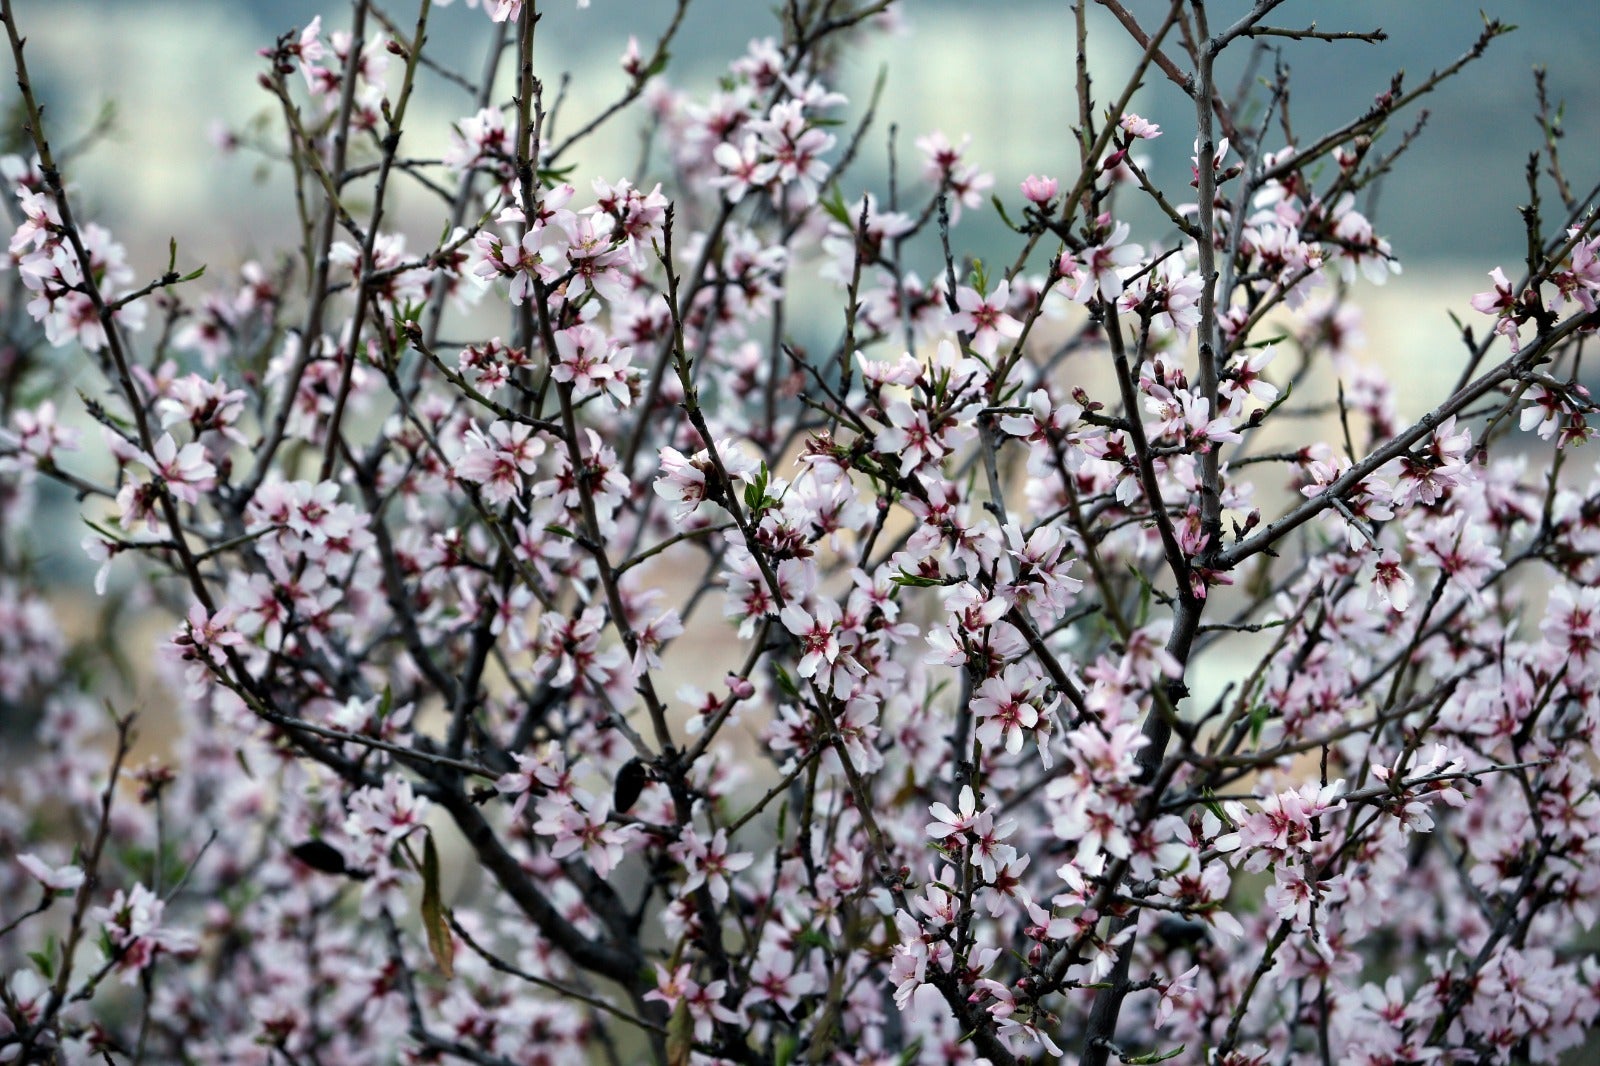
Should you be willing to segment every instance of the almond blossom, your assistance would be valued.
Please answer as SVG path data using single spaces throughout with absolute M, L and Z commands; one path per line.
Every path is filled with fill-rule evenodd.
M 971 335 L 971 345 L 974 352 L 987 359 L 994 356 L 1003 341 L 1015 341 L 1022 333 L 1022 323 L 1007 312 L 1009 297 L 1009 282 L 1001 281 L 991 293 L 984 294 L 964 285 L 956 290 L 957 311 L 947 319 L 946 328 Z
M 1396 79 L 1374 99 L 1313 79 L 1310 92 L 1346 113 L 1326 128 L 1306 114 L 1297 48 L 1379 48 L 1376 31 L 1294 31 L 1196 0 L 1166 29 L 1138 10 L 1075 27 L 1030 21 L 1043 47 L 1095 57 L 1094 79 L 1067 77 L 1074 169 L 996 111 L 1021 206 L 970 227 L 995 186 L 978 139 L 896 133 L 887 96 L 841 94 L 873 47 L 894 67 L 925 49 L 891 3 L 789 4 L 714 70 L 682 68 L 687 4 L 617 33 L 621 82 L 598 104 L 581 66 L 563 83 L 558 18 L 519 0 L 439 0 L 414 32 L 371 6 L 273 31 L 241 81 L 266 94 L 257 120 L 221 119 L 218 151 L 255 154 L 288 182 L 248 241 L 199 201 L 165 248 L 102 185 L 131 147 L 56 126 L 66 98 L 47 14 L 0 3 L 17 73 L 19 154 L 0 157 L 13 222 L 0 290 L 0 748 L 0 956 L 0 1060 L 387 1063 L 400 1061 L 954 1064 L 1553 1062 L 1581 1054 L 1599 1024 L 1600 808 L 1593 755 L 1600 709 L 1600 480 L 1586 451 L 1600 255 L 1585 145 L 1540 84 L 1526 262 L 1474 297 L 1455 360 L 1362 325 L 1354 285 L 1398 275 L 1384 175 L 1401 166 L 1419 94 Z M 1189 45 L 1206 105 L 1135 116 L 1122 106 Z M 1263 34 L 1286 52 L 1270 78 L 1215 85 Z M 1174 128 L 1195 146 L 1191 172 L 1137 145 Z M 1442 78 L 1500 47 L 1492 17 Z M 1007 20 L 990 19 L 966 52 L 1004 51 Z M 181 235 L 206 231 L 209 271 Z

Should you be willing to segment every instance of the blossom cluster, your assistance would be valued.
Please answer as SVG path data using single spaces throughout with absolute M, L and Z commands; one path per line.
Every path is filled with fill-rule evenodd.
M 294 29 L 264 51 L 263 87 L 279 108 L 302 245 L 222 271 L 143 275 L 63 176 L 16 45 L 32 152 L 0 161 L 15 228 L 0 280 L 0 693 L 20 752 L 0 785 L 0 1062 L 115 1059 L 136 1048 L 151 1061 L 568 1063 L 595 1057 L 668 1063 L 1277 1063 L 1546 1062 L 1582 1045 L 1600 1014 L 1600 962 L 1589 947 L 1600 883 L 1600 474 L 1582 449 L 1593 412 L 1580 354 L 1600 321 L 1600 219 L 1579 201 L 1513 284 L 1497 266 L 1451 378 L 1413 419 L 1379 360 L 1362 358 L 1354 294 L 1400 271 L 1357 193 L 1396 162 L 1373 138 L 1411 100 L 1396 89 L 1326 138 L 1305 138 L 1212 87 L 1217 54 L 1267 26 L 1268 4 L 1220 37 L 1196 28 L 1160 55 L 1201 101 L 1191 168 L 1165 174 L 1141 154 L 1185 118 L 1151 120 L 1085 94 L 1072 163 L 1045 153 L 1019 188 L 1002 190 L 963 137 L 920 131 L 919 164 L 883 189 L 859 175 L 872 109 L 838 91 L 851 46 L 902 27 L 895 3 L 787 5 L 782 35 L 752 42 L 709 90 L 672 80 L 666 61 L 688 0 L 652 49 L 630 40 L 618 102 L 559 140 L 531 0 L 425 5 L 413 36 L 361 0 L 348 30 Z M 430 18 L 489 32 L 493 63 L 439 159 L 407 156 L 400 126 L 425 79 Z M 77 495 L 96 609 L 77 608 L 49 565 L 57 485 Z M 587 173 L 588 133 L 639 109 L 652 135 L 635 174 Z M 1012 266 L 961 256 L 961 223 L 998 206 Z M 397 207 L 408 184 L 433 195 L 425 221 Z M 495 104 L 494 62 L 512 67 L 514 98 Z M 1133 239 L 1141 199 L 1166 221 Z

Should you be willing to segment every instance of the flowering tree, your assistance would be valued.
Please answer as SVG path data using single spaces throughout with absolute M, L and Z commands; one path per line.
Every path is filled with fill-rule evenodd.
M 0 804 L 0 1062 L 385 1063 L 1286 1063 L 1550 1062 L 1581 1043 L 1600 1009 L 1600 964 L 1584 946 L 1600 884 L 1600 809 L 1593 764 L 1600 694 L 1600 485 L 1577 451 L 1595 407 L 1577 378 L 1600 292 L 1596 198 L 1568 182 L 1551 107 L 1529 175 L 1526 260 L 1473 299 L 1453 384 L 1408 422 L 1383 374 L 1350 354 L 1359 325 L 1345 294 L 1400 269 L 1356 200 L 1410 143 L 1381 137 L 1415 101 L 1479 56 L 1507 28 L 1490 20 L 1456 64 L 1385 92 L 1347 124 L 1308 139 L 1290 121 L 1287 67 L 1237 98 L 1215 84 L 1225 53 L 1384 36 L 1277 26 L 1275 8 L 1175 0 L 1151 23 L 1103 0 L 1141 55 L 1109 95 L 1090 85 L 1084 0 L 1076 4 L 1078 116 L 1069 159 L 1041 146 L 1042 176 L 991 200 L 1015 234 L 1009 264 L 961 256 L 956 224 L 989 204 L 992 179 L 943 133 L 920 137 L 921 170 L 867 193 L 851 164 L 881 148 L 871 106 L 832 88 L 843 50 L 897 21 L 891 0 L 785 0 L 772 38 L 753 42 L 709 95 L 674 88 L 665 68 L 687 0 L 657 42 L 627 49 L 625 94 L 568 134 L 556 122 L 533 0 L 420 5 L 413 25 L 357 0 L 343 32 L 313 22 L 265 48 L 260 84 L 279 106 L 290 248 L 231 276 L 131 264 L 109 231 L 81 216 L 31 81 L 13 3 L 0 0 L 32 154 L 3 160 L 14 224 L 2 305 L 0 695 L 14 741 Z M 107 611 L 77 645 L 53 621 L 29 506 L 50 480 L 77 494 Z M 435 21 L 479 23 L 489 58 L 477 79 L 443 71 L 477 97 L 441 160 L 408 156 L 403 133 Z M 585 173 L 589 134 L 640 109 L 653 137 L 637 174 Z M 132 659 L 172 695 L 142 764 L 116 670 Z M 1194 107 L 1148 120 L 1127 109 L 1144 79 L 1170 79 Z M 1194 135 L 1193 171 L 1162 174 L 1142 161 L 1141 141 Z M 434 237 L 395 229 L 398 188 L 429 196 Z M 839 295 L 822 322 L 789 302 L 809 274 Z M 136 618 L 166 618 L 165 655 L 149 657 Z M 1137 240 L 1124 214 L 1142 200 L 1166 221 Z M 706 671 L 709 645 L 736 665 Z

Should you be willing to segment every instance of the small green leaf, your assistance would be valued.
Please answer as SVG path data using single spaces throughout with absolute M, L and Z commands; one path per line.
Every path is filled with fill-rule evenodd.
M 1122 1061 L 1133 1066 L 1147 1066 L 1174 1058 L 1184 1052 L 1186 1045 L 1180 1045 L 1174 1049 L 1166 1052 L 1152 1052 L 1147 1054 L 1124 1058 Z
M 53 981 L 56 974 L 54 958 L 58 952 L 57 936 L 52 932 L 47 937 L 46 944 L 44 950 L 27 953 L 27 957 L 32 961 L 39 972 L 47 981 Z
M 1015 232 L 1020 233 L 1024 231 L 1012 221 L 1006 211 L 1003 203 L 998 195 L 992 195 L 991 200 L 1002 222 L 1010 229 Z
M 1264 704 L 1257 704 L 1251 709 L 1249 721 L 1251 738 L 1253 743 L 1259 743 L 1262 730 L 1270 715 L 1270 709 Z
M 829 216 L 842 225 L 848 228 L 853 225 L 841 192 L 837 188 L 833 188 L 831 198 L 819 199 L 819 204 Z
M 453 976 L 453 940 L 445 917 L 440 895 L 439 876 L 439 863 L 436 849 L 431 833 L 424 836 L 422 868 L 423 890 L 421 905 L 421 915 L 430 952 L 446 978 Z
M 830 941 L 825 932 L 814 927 L 807 927 L 797 939 L 799 943 L 808 946 L 826 949 L 830 946 Z
M 973 259 L 971 277 L 974 289 L 982 296 L 988 296 L 988 280 L 982 259 Z
M 920 1058 L 922 1046 L 922 1038 L 918 1037 L 902 1052 L 898 1061 L 898 1066 L 912 1066 Z
M 769 471 L 764 461 L 760 466 L 753 482 L 747 485 L 745 491 L 745 500 L 748 508 L 753 512 L 759 512 L 765 509 L 767 502 L 767 490 L 769 483 Z

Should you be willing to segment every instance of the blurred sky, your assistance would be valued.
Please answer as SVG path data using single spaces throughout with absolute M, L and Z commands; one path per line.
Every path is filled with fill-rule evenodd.
M 141 276 L 164 268 L 169 235 L 180 241 L 180 268 L 206 261 L 215 274 L 286 246 L 292 209 L 282 170 L 247 152 L 222 159 L 207 138 L 216 122 L 239 128 L 272 113 L 270 97 L 254 83 L 262 64 L 256 50 L 320 12 L 329 30 L 347 26 L 350 4 L 301 0 L 18 0 L 16 5 L 55 144 L 70 144 L 108 100 L 117 106 L 111 135 L 68 167 L 88 211 L 126 241 Z M 1600 175 L 1600 68 L 1592 52 L 1600 36 L 1600 1 L 1480 0 L 1485 11 L 1521 27 L 1492 45 L 1486 58 L 1426 100 L 1433 117 L 1413 152 L 1381 186 L 1375 219 L 1407 269 L 1384 290 L 1358 286 L 1377 358 L 1398 347 L 1430 358 L 1400 360 L 1402 395 L 1423 405 L 1460 356 L 1445 307 L 1467 315 L 1466 301 L 1496 264 L 1515 276 L 1524 245 L 1517 205 L 1526 201 L 1526 155 L 1539 145 L 1531 68 L 1547 65 L 1552 96 L 1567 101 L 1565 150 L 1571 176 L 1586 190 Z M 885 186 L 887 122 L 898 122 L 902 174 L 920 165 L 912 141 L 931 129 L 972 136 L 971 158 L 996 174 L 996 191 L 1015 206 L 1018 181 L 1030 172 L 1074 176 L 1072 14 L 1068 0 L 907 0 L 908 32 L 849 57 L 842 86 L 858 116 L 880 67 L 889 70 L 883 114 L 849 182 L 848 197 Z M 1389 30 L 1386 44 L 1284 42 L 1283 52 L 1293 71 L 1294 128 L 1305 140 L 1364 111 L 1400 67 L 1412 85 L 1468 48 L 1482 25 L 1478 1 L 1288 0 L 1271 19 L 1278 26 Z M 613 98 L 624 82 L 616 62 L 632 32 L 649 44 L 672 10 L 670 0 L 596 0 L 583 12 L 571 0 L 544 0 L 535 63 L 552 92 L 564 70 L 575 73 L 561 123 L 568 130 Z M 703 93 L 750 38 L 777 33 L 770 0 L 695 0 L 678 42 L 670 75 L 676 84 Z M 1153 173 L 1175 203 L 1187 200 L 1193 105 L 1164 80 L 1153 76 L 1133 106 L 1170 133 L 1149 145 Z M 472 109 L 464 91 L 430 74 L 413 101 L 404 151 L 422 157 L 442 151 L 450 124 Z M 480 69 L 488 19 L 457 1 L 434 12 L 429 52 L 467 71 Z M 1091 67 L 1102 98 L 1117 92 L 1137 53 L 1123 32 L 1091 4 Z M 640 126 L 624 117 L 579 157 L 583 178 L 631 176 Z M 970 214 L 956 233 L 957 252 L 1009 260 L 1016 243 L 987 208 Z M 443 215 L 439 203 L 414 194 L 398 213 L 415 249 L 437 237 Z M 1136 240 L 1166 237 L 1170 227 L 1135 208 Z M 1224 25 L 1251 7 L 1249 0 L 1213 0 L 1212 21 Z M 415 0 L 382 3 L 409 30 Z M 1166 0 L 1125 0 L 1150 23 Z
M 158 253 L 171 233 L 205 258 L 235 259 L 276 238 L 269 218 L 286 206 L 279 190 L 256 190 L 253 158 L 218 159 L 206 137 L 212 122 L 242 126 L 271 102 L 253 82 L 261 64 L 255 50 L 321 11 L 330 29 L 347 24 L 349 4 L 304 0 L 20 0 L 17 6 L 56 143 L 71 141 L 106 100 L 118 106 L 113 137 L 74 165 L 71 172 L 119 233 Z M 1587 179 L 1600 152 L 1600 70 L 1592 51 L 1600 36 L 1600 3 L 1551 3 L 1546 0 L 1481 0 L 1485 11 L 1520 25 L 1518 32 L 1495 43 L 1486 59 L 1431 98 L 1432 120 L 1418 147 L 1381 189 L 1378 223 L 1409 267 L 1444 261 L 1481 271 L 1520 251 L 1522 240 L 1515 206 L 1526 199 L 1522 169 L 1537 141 L 1530 69 L 1538 61 L 1549 67 L 1552 94 L 1567 101 L 1568 153 L 1577 180 Z M 1000 192 L 1014 200 L 1015 182 L 1029 172 L 1072 173 L 1068 126 L 1073 119 L 1071 6 L 1064 0 L 969 3 L 908 0 L 909 36 L 880 42 L 850 64 L 845 90 L 863 102 L 880 63 L 889 63 L 887 114 L 901 124 L 901 158 L 914 160 L 913 137 L 934 128 L 974 134 L 973 158 L 996 172 Z M 1386 28 L 1393 36 L 1387 44 L 1286 44 L 1296 84 L 1293 106 L 1296 129 L 1309 136 L 1364 109 L 1400 67 L 1412 83 L 1465 50 L 1480 26 L 1479 0 L 1342 0 L 1337 4 L 1290 0 L 1272 17 L 1275 24 L 1340 29 Z M 567 113 L 575 117 L 600 106 L 622 81 L 614 63 L 631 31 L 648 40 L 673 6 L 665 0 L 596 0 L 582 13 L 571 0 L 546 0 L 537 60 L 550 85 L 562 69 L 577 71 Z M 775 32 L 768 0 L 697 0 L 675 50 L 675 80 L 704 87 L 749 38 Z M 1175 134 L 1154 143 L 1152 153 L 1177 199 L 1186 191 L 1189 103 L 1154 78 L 1134 106 Z M 478 70 L 486 19 L 457 0 L 434 15 L 432 47 L 465 70 Z M 409 148 L 440 144 L 448 124 L 467 110 L 465 94 L 435 78 L 424 86 Z M 1098 24 L 1093 58 L 1103 94 L 1132 61 L 1133 49 L 1119 29 Z M 634 141 L 627 121 L 585 161 L 585 168 L 615 176 Z M 881 181 L 885 155 L 881 123 L 857 180 Z M 1247 0 L 1220 0 L 1211 7 L 1219 25 L 1249 8 Z M 383 5 L 408 27 L 415 10 L 403 0 Z M 1130 8 L 1148 14 L 1165 7 L 1164 0 L 1129 0 Z
M 1353 297 L 1367 312 L 1368 358 L 1390 368 L 1404 414 L 1421 414 L 1459 370 L 1460 346 L 1446 308 L 1468 318 L 1467 300 L 1497 264 L 1516 276 L 1524 242 L 1515 206 L 1526 201 L 1526 154 L 1538 146 L 1531 67 L 1547 65 L 1552 96 L 1567 101 L 1565 151 L 1572 178 L 1586 190 L 1600 175 L 1600 0 L 1560 3 L 1549 0 L 1289 0 L 1272 19 L 1281 26 L 1389 30 L 1385 45 L 1288 43 L 1283 51 L 1294 72 L 1294 128 L 1307 139 L 1364 111 L 1400 67 L 1412 85 L 1468 48 L 1481 26 L 1479 7 L 1521 27 L 1426 102 L 1434 116 L 1414 151 L 1382 186 L 1375 218 L 1407 269 L 1382 289 L 1358 285 Z M 329 30 L 348 25 L 349 3 L 316 0 L 14 0 L 53 141 L 59 150 L 79 139 L 108 101 L 117 108 L 109 137 L 66 161 L 81 217 L 101 221 L 127 244 L 138 276 L 149 278 L 165 267 L 168 237 L 178 238 L 180 269 L 207 262 L 212 277 L 229 276 L 242 260 L 287 248 L 293 209 L 282 170 L 247 152 L 221 158 L 207 136 L 214 123 L 241 129 L 273 109 L 257 82 L 260 48 L 321 12 Z M 971 158 L 996 174 L 998 193 L 1016 205 L 1018 180 L 1032 172 L 1074 177 L 1072 15 L 1069 0 L 906 0 L 907 36 L 881 39 L 847 61 L 843 86 L 858 116 L 881 66 L 889 69 L 883 115 L 850 180 L 849 197 L 884 188 L 887 125 L 898 123 L 901 166 L 916 170 L 915 137 L 934 129 L 972 136 Z M 671 12 L 670 0 L 596 0 L 581 13 L 573 0 L 545 0 L 535 62 L 552 89 L 566 70 L 576 72 L 562 122 L 567 130 L 614 98 L 624 82 L 616 63 L 631 32 L 650 42 Z M 776 33 L 772 0 L 695 0 L 675 51 L 671 77 L 680 87 L 705 92 L 750 38 Z M 1156 77 L 1133 104 L 1170 134 L 1149 144 L 1153 173 L 1175 203 L 1188 199 L 1191 103 Z M 472 110 L 465 93 L 436 76 L 424 75 L 403 149 L 421 157 L 442 151 L 450 124 Z M 457 0 L 434 17 L 430 53 L 470 72 L 480 69 L 489 24 Z M 1137 55 L 1123 32 L 1091 5 L 1091 67 L 1102 98 L 1117 91 Z M 637 122 L 623 118 L 579 158 L 585 178 L 629 176 L 637 150 Z M 971 213 L 955 234 L 958 253 L 1010 260 L 1015 242 L 987 209 Z M 415 249 L 436 238 L 442 217 L 438 203 L 413 195 L 397 214 Z M 1249 0 L 1213 0 L 1213 19 L 1224 24 L 1250 8 Z M 1142 243 L 1170 233 L 1162 220 L 1134 213 Z M 1167 0 L 1124 0 L 1149 23 Z M 384 0 L 403 25 L 415 17 L 415 0 Z M 9 76 L 0 83 L 0 104 L 15 104 Z M 53 510 L 74 515 L 77 507 L 62 493 Z M 837 298 L 813 320 L 836 322 Z M 77 550 L 67 550 L 62 564 L 87 565 Z

